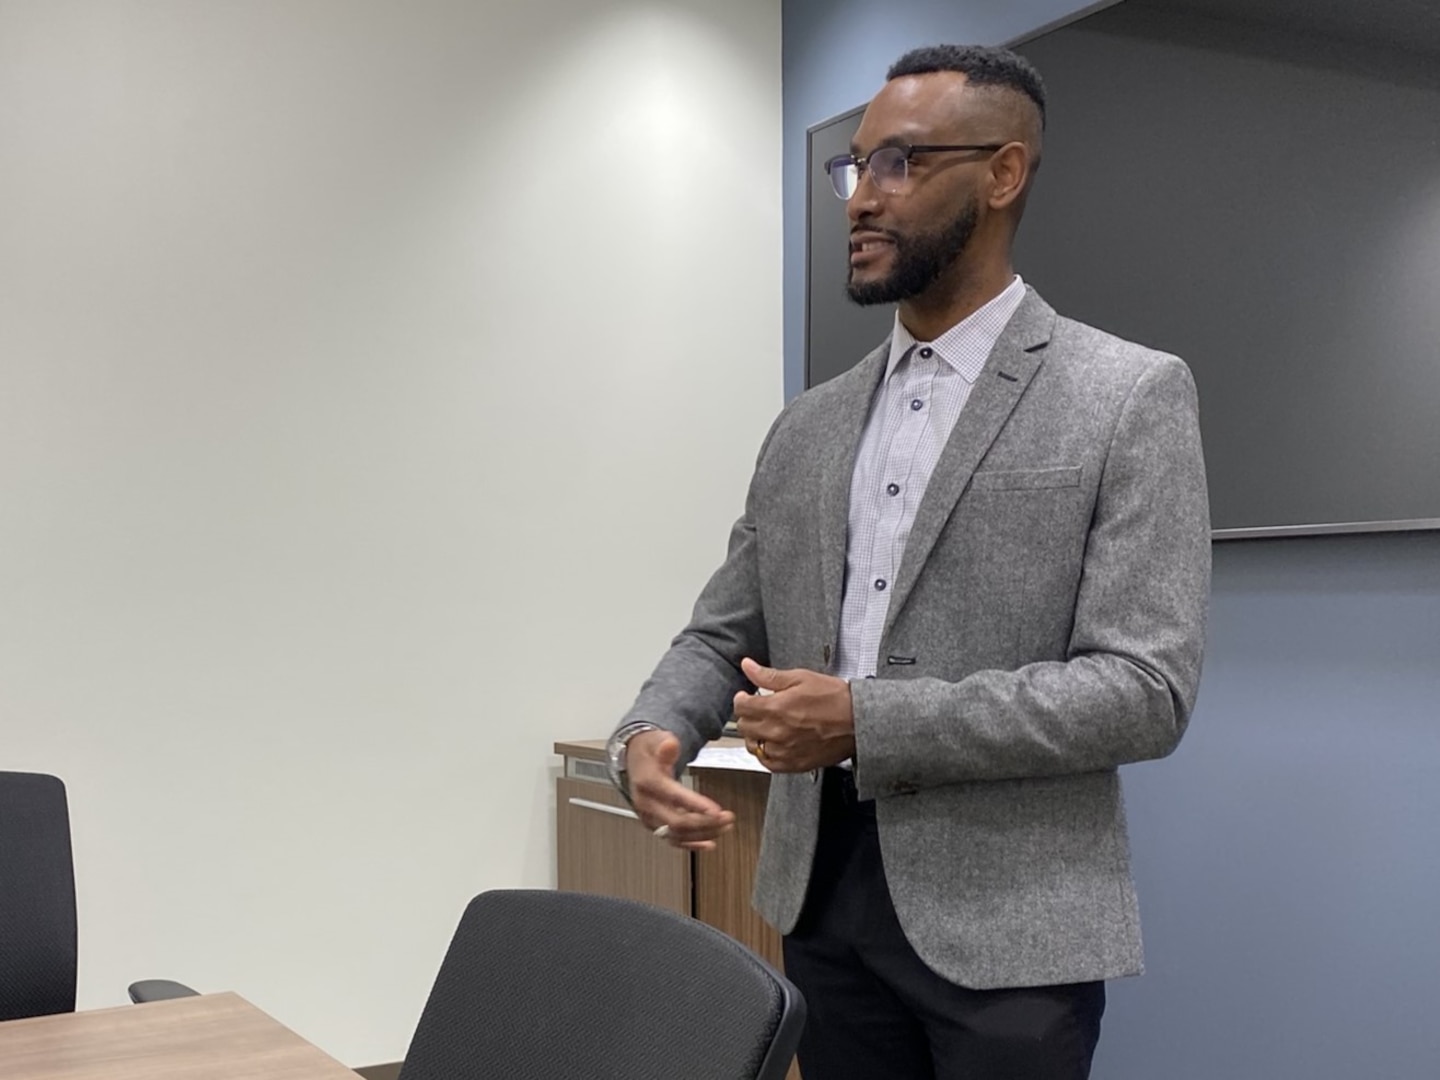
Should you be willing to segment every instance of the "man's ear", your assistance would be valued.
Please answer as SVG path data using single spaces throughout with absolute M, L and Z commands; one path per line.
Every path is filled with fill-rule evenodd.
M 990 190 L 987 203 L 992 210 L 1008 209 L 1023 197 L 1033 171 L 1033 164 L 1029 148 L 1024 142 L 1015 141 L 1006 144 L 992 156 L 990 163 Z

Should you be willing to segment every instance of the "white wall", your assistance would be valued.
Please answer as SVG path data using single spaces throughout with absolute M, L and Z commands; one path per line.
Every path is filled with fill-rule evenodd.
M 722 552 L 760 437 L 781 401 L 780 0 L 536 0 L 523 4 L 453 0 L 0 0 L 0 768 L 55 771 L 70 785 L 80 891 L 81 1007 L 118 1004 L 130 979 L 162 975 L 243 994 L 349 1064 L 399 1059 L 463 903 L 482 888 L 553 882 L 553 740 L 602 735 L 630 699 Z

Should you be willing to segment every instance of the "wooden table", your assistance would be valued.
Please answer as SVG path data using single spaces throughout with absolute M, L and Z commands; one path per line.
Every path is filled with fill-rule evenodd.
M 5 1080 L 355 1080 L 357 1075 L 234 993 L 221 993 L 94 1011 L 55 1015 L 0 1023 L 0 1076 Z

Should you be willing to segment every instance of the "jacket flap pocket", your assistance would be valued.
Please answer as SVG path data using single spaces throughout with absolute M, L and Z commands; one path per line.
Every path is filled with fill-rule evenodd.
M 972 476 L 970 487 L 972 491 L 993 491 L 1034 490 L 1075 487 L 1080 485 L 1082 474 L 1081 465 L 1055 468 L 1026 470 L 994 470 L 978 471 Z

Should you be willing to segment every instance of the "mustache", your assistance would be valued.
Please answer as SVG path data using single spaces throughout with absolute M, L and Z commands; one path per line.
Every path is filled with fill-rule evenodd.
M 849 234 L 853 244 L 855 235 L 862 233 L 883 236 L 895 243 L 900 243 L 903 239 L 902 234 L 894 230 L 869 226 L 857 226 L 852 227 Z

